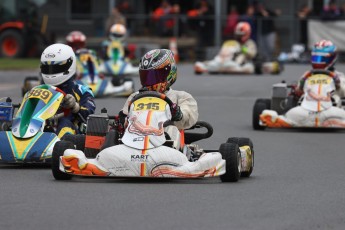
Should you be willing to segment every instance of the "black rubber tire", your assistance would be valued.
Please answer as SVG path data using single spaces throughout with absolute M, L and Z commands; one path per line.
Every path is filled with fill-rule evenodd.
M 250 176 L 252 173 L 254 166 L 254 150 L 252 141 L 248 138 L 243 137 L 237 138 L 239 137 L 231 137 L 230 139 L 229 137 L 226 143 L 234 143 L 239 145 L 239 147 L 245 146 L 249 146 L 251 150 L 252 156 L 252 165 L 249 170 L 250 171 L 245 172 L 241 172 L 241 177 L 250 177 Z
M 25 77 L 24 82 L 22 89 L 22 96 L 23 96 L 29 91 L 34 87 L 29 86 L 31 87 L 27 87 L 29 81 L 36 81 L 40 82 L 42 81 L 38 78 L 40 77 L 32 76 L 27 76 L 29 77 Z
M 284 110 L 284 114 L 285 113 L 291 109 L 297 106 L 298 102 L 299 101 L 296 101 L 295 97 L 291 95 L 290 94 L 287 98 L 286 105 Z
M 267 105 L 268 103 L 264 101 L 261 101 L 264 99 L 257 99 L 255 103 L 253 108 L 252 121 L 252 125 L 254 130 L 263 130 L 267 127 L 263 126 L 261 126 L 259 122 L 260 120 L 260 116 L 262 112 L 266 109 L 270 109 L 269 108 Z
M 21 35 L 20 31 L 12 29 L 8 29 L 10 30 L 6 30 L 0 34 L 0 57 L 15 58 L 23 56 L 25 48 L 24 41 L 22 34 Z M 15 41 L 18 47 L 18 48 L 15 54 L 11 55 L 7 53 L 6 52 L 6 51 L 2 49 L 4 41 L 9 38 L 12 37 Z
M 72 177 L 72 175 L 65 173 L 60 171 L 59 167 L 60 163 L 60 157 L 63 156 L 65 150 L 68 149 L 74 149 L 74 144 L 68 141 L 58 141 L 55 145 L 53 149 L 52 158 L 52 165 L 51 163 L 52 171 L 53 175 L 56 180 L 70 180 Z
M 75 147 L 75 149 L 79 150 L 84 152 L 85 148 L 85 144 L 86 136 L 82 134 L 77 134 L 75 135 L 71 134 L 67 134 L 63 136 L 61 140 L 66 141 L 72 142 Z
M 271 99 L 264 98 L 260 98 L 255 101 L 260 102 L 261 102 L 265 104 L 267 109 L 271 109 Z
M 241 156 L 240 150 L 238 145 L 234 143 L 222 143 L 220 147 L 219 152 L 221 153 L 222 157 L 226 162 L 226 173 L 220 176 L 221 181 L 224 182 L 237 182 L 240 176 L 239 164 L 240 165 L 241 164 L 240 159 L 240 154 Z

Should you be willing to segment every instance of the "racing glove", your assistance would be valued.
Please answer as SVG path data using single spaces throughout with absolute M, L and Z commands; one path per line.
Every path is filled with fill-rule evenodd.
M 69 94 L 67 94 L 64 98 L 63 107 L 67 109 L 71 109 L 72 114 L 73 113 L 77 113 L 80 109 L 80 106 L 76 101 L 75 97 L 73 95 Z
M 170 109 L 172 117 L 172 119 L 170 120 L 174 121 L 178 121 L 182 120 L 183 116 L 183 114 L 180 108 L 180 106 L 178 106 L 175 102 L 171 107 Z
M 242 53 L 247 54 L 248 52 L 248 47 L 243 45 L 241 48 Z

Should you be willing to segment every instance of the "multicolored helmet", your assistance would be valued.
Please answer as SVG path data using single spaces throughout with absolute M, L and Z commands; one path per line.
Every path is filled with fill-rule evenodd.
M 167 49 L 155 49 L 148 52 L 141 58 L 139 66 L 139 73 L 140 77 L 141 85 L 149 90 L 156 91 L 163 93 L 167 90 L 173 85 L 176 80 L 177 76 L 177 68 L 172 51 Z
M 249 23 L 247 22 L 240 22 L 236 25 L 234 35 L 243 43 L 247 41 L 250 38 L 251 34 L 251 27 Z
M 78 31 L 71 31 L 66 37 L 66 39 L 67 45 L 71 46 L 74 51 L 79 50 L 77 49 L 85 48 L 86 42 L 86 37 L 82 32 Z
M 316 43 L 315 43 L 311 53 L 311 59 L 312 67 L 315 69 L 328 69 L 334 65 L 336 61 L 337 57 L 337 48 L 331 41 L 327 40 L 322 40 Z

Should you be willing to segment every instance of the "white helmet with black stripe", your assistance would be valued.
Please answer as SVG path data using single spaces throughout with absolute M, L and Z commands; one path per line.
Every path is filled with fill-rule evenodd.
M 76 72 L 76 59 L 75 54 L 73 50 L 70 46 L 63 44 L 58 43 L 49 46 L 44 50 L 41 56 L 41 72 L 44 83 L 49 85 L 58 86 L 65 82 L 74 76 Z

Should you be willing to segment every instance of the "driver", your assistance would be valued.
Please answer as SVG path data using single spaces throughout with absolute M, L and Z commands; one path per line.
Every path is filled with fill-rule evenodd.
M 322 40 L 315 43 L 311 53 L 311 61 L 313 69 L 322 69 L 330 71 L 335 73 L 333 79 L 335 83 L 336 89 L 333 96 L 339 106 L 340 98 L 345 97 L 345 77 L 344 73 L 337 71 L 334 66 L 336 62 L 337 58 L 337 48 L 331 41 L 327 40 Z M 296 92 L 296 96 L 299 97 L 304 93 L 303 90 L 306 79 L 312 75 L 310 71 L 306 71 L 300 79 L 298 83 Z
M 253 59 L 256 57 L 257 53 L 257 47 L 255 43 L 251 38 L 250 40 L 251 32 L 251 27 L 249 23 L 247 22 L 239 22 L 236 26 L 234 31 L 235 39 L 240 43 L 241 47 L 241 51 L 236 55 L 235 56 L 234 60 L 237 64 L 242 65 L 246 63 L 252 63 Z
M 68 109 L 64 116 L 58 120 L 58 125 L 56 131 L 56 133 L 60 139 L 67 133 L 74 134 L 79 133 L 77 126 L 81 123 L 86 123 L 86 119 L 89 114 L 93 114 L 95 111 L 94 96 L 91 90 L 83 85 L 79 84 L 75 81 L 76 65 L 76 56 L 71 47 L 67 45 L 58 43 L 49 46 L 44 50 L 41 56 L 41 64 L 40 66 L 43 80 L 45 84 L 56 86 L 66 93 L 66 95 L 62 104 L 63 108 L 56 113 L 65 112 L 62 110 L 64 109 Z
M 103 42 L 102 45 L 102 55 L 105 60 L 111 59 L 117 60 L 117 58 L 124 58 L 128 55 L 129 51 L 125 48 L 125 40 L 127 32 L 127 30 L 125 26 L 121 24 L 116 24 L 112 25 L 109 32 L 108 39 Z M 118 49 L 118 53 L 114 54 L 110 52 L 112 51 L 108 49 L 112 44 L 114 42 L 120 47 L 115 47 Z M 114 57 L 114 55 L 116 56 L 118 57 Z
M 82 49 L 86 47 L 86 35 L 79 31 L 71 31 L 66 37 L 66 42 L 71 48 L 72 46 L 73 51 L 75 52 L 80 49 Z
M 171 108 L 172 120 L 175 126 L 180 130 L 187 129 L 193 126 L 198 121 L 198 109 L 196 100 L 187 92 L 174 90 L 171 87 L 177 79 L 177 68 L 172 51 L 165 49 L 155 49 L 148 52 L 141 58 L 139 66 L 139 72 L 142 90 L 156 91 L 165 94 L 174 104 Z M 128 116 L 128 105 L 134 95 L 138 94 L 140 92 L 135 92 L 128 98 L 120 114 Z
M 72 48 L 75 53 L 77 57 L 76 61 L 77 71 L 76 75 L 78 79 L 82 78 L 84 72 L 89 71 L 93 71 L 93 74 L 98 73 L 99 77 L 103 77 L 103 75 L 100 71 L 100 61 L 95 51 L 91 49 L 86 48 L 86 39 L 87 39 L 86 35 L 79 31 L 71 31 L 66 37 L 66 43 Z M 90 64 L 88 61 L 81 60 L 84 54 L 87 54 L 86 55 L 91 62 Z

